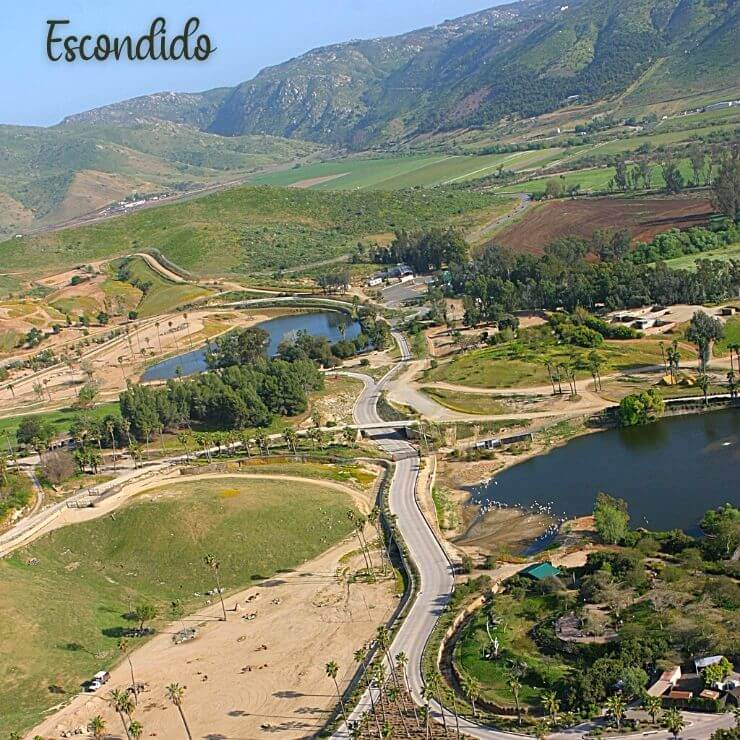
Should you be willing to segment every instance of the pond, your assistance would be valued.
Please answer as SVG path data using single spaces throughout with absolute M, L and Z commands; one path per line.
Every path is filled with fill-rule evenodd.
M 516 505 L 528 510 L 545 510 L 557 517 L 571 517 L 591 513 L 597 492 L 603 491 L 628 502 L 631 528 L 644 527 L 658 531 L 680 529 L 697 535 L 697 525 L 705 511 L 725 503 L 740 504 L 740 414 L 736 408 L 708 413 L 675 417 L 645 426 L 611 430 L 577 438 L 563 446 L 507 469 L 485 484 L 471 489 L 473 503 L 480 504 L 483 510 L 491 507 Z
M 282 316 L 255 325 L 268 332 L 270 336 L 268 350 L 270 356 L 276 355 L 280 342 L 303 331 L 315 336 L 326 336 L 331 343 L 343 339 L 342 330 L 346 339 L 353 339 L 358 336 L 361 330 L 358 322 L 353 320 L 343 313 L 332 311 L 326 311 Z M 183 376 L 201 372 L 207 369 L 205 358 L 209 345 L 172 357 L 149 367 L 142 376 L 142 381 L 174 379 L 178 366 Z

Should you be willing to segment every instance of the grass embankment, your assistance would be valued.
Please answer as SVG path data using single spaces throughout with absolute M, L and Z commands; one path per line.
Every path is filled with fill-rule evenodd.
M 507 404 L 495 398 L 479 394 L 474 394 L 427 387 L 422 387 L 422 391 L 439 404 L 454 411 L 470 414 L 489 415 L 503 415 L 511 412 L 512 408 Z
M 684 269 L 694 272 L 697 268 L 697 263 L 701 260 L 718 260 L 723 261 L 740 260 L 740 243 L 726 245 L 717 249 L 711 250 L 701 253 L 686 255 L 666 261 L 666 264 L 673 269 Z
M 118 282 L 135 286 L 147 286 L 137 307 L 138 315 L 143 318 L 154 316 L 171 311 L 198 298 L 208 295 L 209 291 L 196 285 L 185 283 L 177 283 L 169 280 L 155 270 L 151 268 L 143 258 L 133 257 L 125 261 L 125 270 L 128 280 Z
M 592 350 L 556 343 L 554 338 L 535 342 L 519 340 L 462 354 L 426 373 L 424 379 L 429 382 L 441 382 L 481 388 L 509 388 L 547 385 L 550 381 L 545 363 L 546 359 L 555 365 L 568 362 L 571 356 L 585 358 Z M 601 370 L 602 375 L 662 364 L 659 339 L 640 339 L 642 340 L 606 341 L 596 350 L 605 362 Z M 683 361 L 696 358 L 696 351 L 687 345 L 682 345 L 681 350 Z M 585 364 L 576 375 L 582 379 L 592 377 Z
M 213 575 L 203 564 L 204 554 L 212 552 L 221 563 L 221 580 L 227 592 L 250 585 L 318 555 L 351 531 L 346 512 L 351 505 L 349 497 L 335 490 L 322 490 L 321 485 L 291 482 L 288 497 L 284 481 L 225 479 L 173 483 L 117 511 L 117 515 L 59 529 L 0 562 L 0 618 L 5 626 L 0 637 L 0 735 L 33 724 L 44 710 L 80 691 L 80 684 L 95 672 L 120 660 L 117 641 L 123 631 L 135 625 L 123 616 L 140 603 L 155 604 L 162 622 L 168 620 L 171 601 L 180 601 L 187 613 L 203 605 L 205 599 L 193 596 L 213 588 Z
M 153 245 L 168 259 L 191 273 L 209 275 L 250 275 L 257 271 L 293 269 L 348 253 L 360 239 L 386 234 L 397 229 L 414 229 L 452 225 L 465 228 L 479 224 L 500 207 L 503 200 L 489 194 L 439 188 L 428 190 L 325 192 L 296 189 L 287 190 L 262 186 L 234 189 L 190 201 L 149 209 L 96 224 L 13 240 L 12 248 L 3 248 L 5 269 L 38 273 L 39 265 L 52 270 L 89 261 L 130 254 Z

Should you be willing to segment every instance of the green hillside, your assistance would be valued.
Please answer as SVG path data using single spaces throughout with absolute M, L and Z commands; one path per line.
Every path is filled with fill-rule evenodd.
M 157 248 L 168 258 L 183 268 L 199 275 L 245 275 L 299 267 L 348 253 L 360 239 L 380 237 L 400 228 L 412 230 L 425 227 L 450 225 L 467 228 L 484 222 L 501 208 L 504 198 L 490 194 L 440 188 L 424 190 L 329 192 L 261 186 L 232 189 L 198 199 L 141 211 L 88 226 L 62 230 L 0 243 L 0 263 L 4 270 L 38 273 L 39 265 L 50 271 L 88 261 L 126 255 L 148 248 Z

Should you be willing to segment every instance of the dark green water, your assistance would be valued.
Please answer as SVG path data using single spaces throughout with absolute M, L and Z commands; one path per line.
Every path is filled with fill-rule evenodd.
M 564 446 L 508 469 L 487 483 L 472 489 L 473 501 L 484 506 L 518 505 L 526 509 L 546 508 L 556 516 L 574 516 L 591 513 L 597 492 L 603 491 L 628 502 L 632 527 L 648 527 L 655 530 L 681 529 L 695 533 L 697 524 L 706 510 L 728 502 L 740 505 L 740 410 L 732 409 L 703 414 L 677 417 L 646 426 L 606 431 L 575 439 Z

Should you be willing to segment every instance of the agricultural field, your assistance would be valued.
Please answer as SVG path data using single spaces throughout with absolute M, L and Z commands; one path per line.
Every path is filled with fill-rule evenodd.
M 591 351 L 563 344 L 557 344 L 553 338 L 536 341 L 519 339 L 500 345 L 472 351 L 461 355 L 426 372 L 423 380 L 427 382 L 440 382 L 479 388 L 507 388 L 545 386 L 550 382 L 545 362 L 549 360 L 553 365 L 566 362 L 572 357 L 583 358 Z M 601 371 L 602 377 L 612 372 L 622 372 L 641 367 L 653 366 L 662 364 L 659 339 L 642 339 L 638 340 L 606 340 L 597 352 L 604 359 L 604 366 Z M 681 352 L 683 360 L 696 358 L 696 352 L 691 346 L 681 344 Z M 590 372 L 585 365 L 577 374 L 580 379 L 591 378 Z
M 145 210 L 92 225 L 23 238 L 0 244 L 0 263 L 4 269 L 34 274 L 41 263 L 49 271 L 91 261 L 135 253 L 146 247 L 156 247 L 170 260 L 186 270 L 203 275 L 253 275 L 259 272 L 269 274 L 284 269 L 296 269 L 346 254 L 362 239 L 371 239 L 402 228 L 410 230 L 432 227 L 456 226 L 463 229 L 480 225 L 507 200 L 491 194 L 439 188 L 424 190 L 337 192 L 319 192 L 303 189 L 280 189 L 261 186 L 235 189 L 194 200 Z
M 180 603 L 186 613 L 204 605 L 204 597 L 193 596 L 213 588 L 213 575 L 203 563 L 203 554 L 210 551 L 221 563 L 221 580 L 228 593 L 311 559 L 348 534 L 351 526 L 345 513 L 352 503 L 347 495 L 309 483 L 291 483 L 291 497 L 285 498 L 285 482 L 226 478 L 215 481 L 180 481 L 141 495 L 111 516 L 65 527 L 0 561 L 0 615 L 6 627 L 0 637 L 0 662 L 7 668 L 0 676 L 0 731 L 5 737 L 11 730 L 37 722 L 43 711 L 80 691 L 82 682 L 98 670 L 119 661 L 118 639 L 136 623 L 126 616 L 141 603 L 155 605 L 157 615 L 152 625 L 159 626 L 171 619 L 170 603 Z
M 659 233 L 672 229 L 706 225 L 713 210 L 710 202 L 706 198 L 682 197 L 651 197 L 587 198 L 560 200 L 539 204 L 528 211 L 524 217 L 497 232 L 494 238 L 496 242 L 519 252 L 541 253 L 546 245 L 559 237 L 573 234 L 589 239 L 597 229 L 628 229 L 633 239 L 646 242 Z
M 256 176 L 252 182 L 262 184 L 321 190 L 347 190 L 370 189 L 393 190 L 415 187 L 430 187 L 474 180 L 493 174 L 499 166 L 516 170 L 535 165 L 559 156 L 560 148 L 541 151 L 486 155 L 463 155 L 423 154 L 372 159 L 350 158 L 314 164 L 279 172 Z

